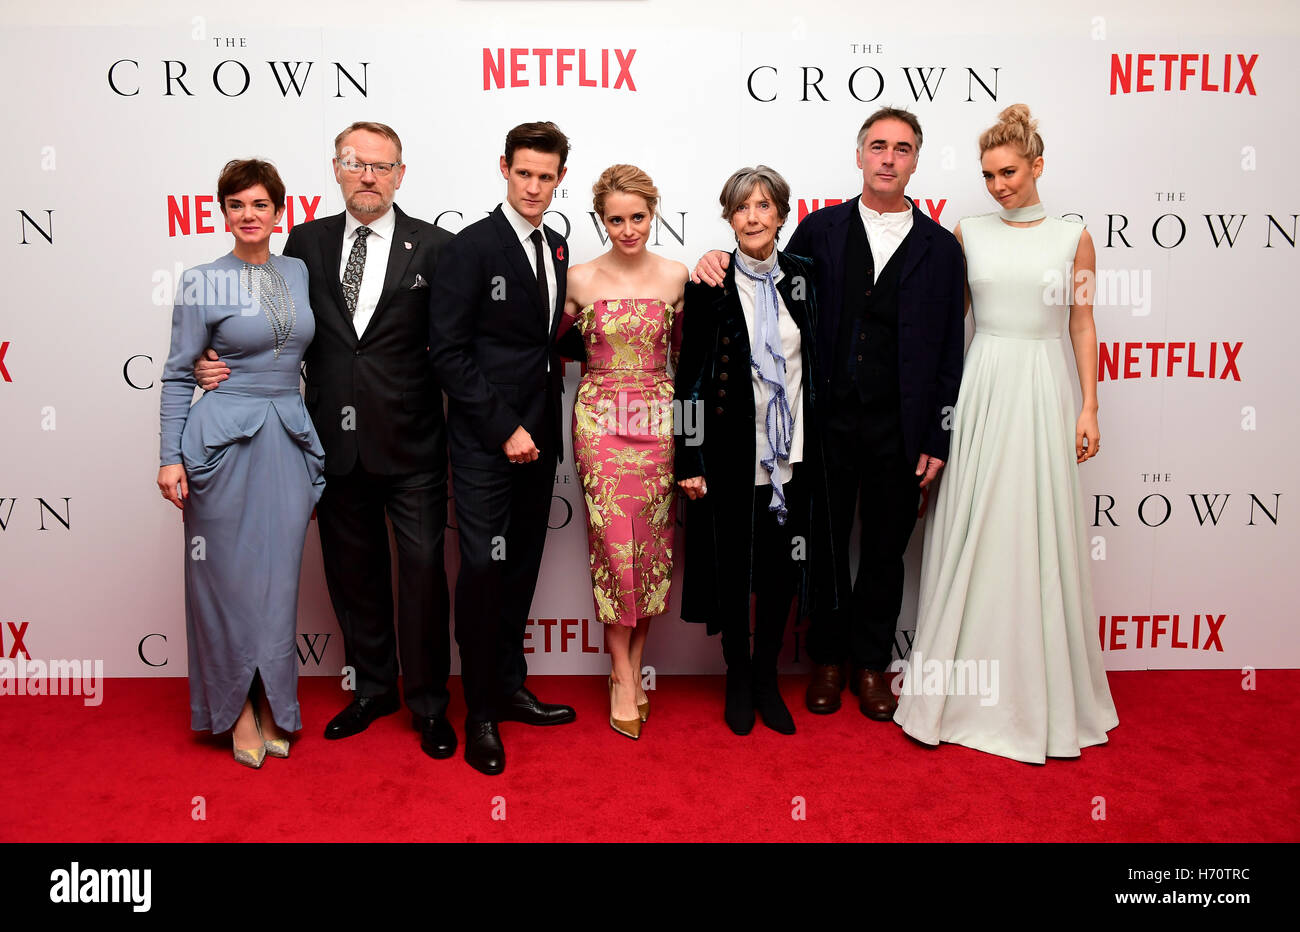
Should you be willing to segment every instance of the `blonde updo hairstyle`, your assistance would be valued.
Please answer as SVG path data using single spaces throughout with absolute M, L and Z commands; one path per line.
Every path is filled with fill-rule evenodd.
M 622 164 L 615 164 L 606 169 L 599 177 L 592 189 L 594 210 L 599 218 L 604 219 L 607 196 L 613 193 L 622 193 L 642 197 L 646 202 L 651 216 L 655 213 L 659 195 L 659 191 L 648 174 L 634 165 Z
M 1017 103 L 1006 108 L 999 115 L 999 122 L 982 133 L 979 140 L 980 156 L 991 149 L 1006 145 L 1011 146 L 1025 157 L 1030 164 L 1043 155 L 1044 149 L 1043 139 L 1037 131 L 1038 121 L 1032 118 L 1029 107 L 1024 104 Z

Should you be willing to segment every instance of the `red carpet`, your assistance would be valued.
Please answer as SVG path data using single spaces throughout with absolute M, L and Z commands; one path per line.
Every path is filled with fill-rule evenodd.
M 813 717 L 802 706 L 803 677 L 785 677 L 782 685 L 800 731 L 789 738 L 757 725 L 749 737 L 732 736 L 721 719 L 722 680 L 717 677 L 660 677 L 642 739 L 635 743 L 609 730 L 604 677 L 533 677 L 528 683 L 543 699 L 574 704 L 579 722 L 553 729 L 503 724 L 508 770 L 500 777 L 481 776 L 457 757 L 439 762 L 422 755 L 405 711 L 382 719 L 361 735 L 334 743 L 319 737 L 325 723 L 347 700 L 332 678 L 302 678 L 300 692 L 305 727 L 288 760 L 269 759 L 258 773 L 233 763 L 228 742 L 189 733 L 185 679 L 109 679 L 101 706 L 86 709 L 78 697 L 1 697 L 0 742 L 7 762 L 0 772 L 0 797 L 7 802 L 0 841 L 992 841 L 1300 841 L 1300 787 L 1296 756 L 1300 671 L 1262 671 L 1255 691 L 1242 691 L 1240 674 L 1232 671 L 1124 672 L 1109 675 L 1121 723 L 1106 746 L 1084 750 L 1082 758 L 1029 766 L 952 745 L 929 750 L 912 742 L 894 725 L 869 722 L 850 704 L 833 716 Z M 455 679 L 452 715 L 461 741 L 463 711 Z M 807 819 L 791 818 L 801 796 Z M 206 820 L 191 817 L 198 805 L 206 806 Z M 1102 798 L 1106 819 L 1092 818 Z

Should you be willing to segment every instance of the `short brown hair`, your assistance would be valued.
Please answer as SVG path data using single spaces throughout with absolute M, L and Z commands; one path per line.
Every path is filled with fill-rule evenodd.
M 568 139 L 555 123 L 547 121 L 520 124 L 509 131 L 505 140 L 504 156 L 508 167 L 512 164 L 513 154 L 518 149 L 529 149 L 559 156 L 559 168 L 564 169 L 570 147 Z
M 734 214 L 751 195 L 756 187 L 761 185 L 777 208 L 779 219 L 783 223 L 790 213 L 790 187 L 780 173 L 770 167 L 761 165 L 743 168 L 735 172 L 725 183 L 719 198 L 722 209 L 722 218 L 729 222 Z
M 217 186 L 217 196 L 220 207 L 224 215 L 225 209 L 225 199 L 229 196 L 259 184 L 264 186 L 270 199 L 278 212 L 285 207 L 285 186 L 273 164 L 267 161 L 256 159 L 230 160 L 221 171 Z
M 636 166 L 625 164 L 617 164 L 609 167 L 602 173 L 592 188 L 594 209 L 599 217 L 605 217 L 605 204 L 607 196 L 612 193 L 624 193 L 642 197 L 646 202 L 650 213 L 654 214 L 659 197 L 659 191 L 648 174 Z
M 334 140 L 334 147 L 337 158 L 340 154 L 340 148 L 344 140 L 350 133 L 360 130 L 371 132 L 389 139 L 395 145 L 397 152 L 397 163 L 402 163 L 402 144 L 400 138 L 394 129 L 386 124 L 370 121 L 358 121 L 351 124 L 339 133 Z
M 908 125 L 914 133 L 918 152 L 922 145 L 923 135 L 919 121 L 915 115 L 906 109 L 889 107 L 882 107 L 868 117 L 860 129 L 857 136 L 857 149 L 861 149 L 871 126 L 875 123 L 885 119 L 897 119 Z
M 1044 141 L 1037 131 L 1038 121 L 1032 118 L 1029 107 L 1024 104 L 1013 104 L 1002 111 L 999 115 L 999 122 L 982 133 L 979 142 L 981 156 L 988 150 L 1005 145 L 1011 145 L 1031 163 L 1044 154 Z

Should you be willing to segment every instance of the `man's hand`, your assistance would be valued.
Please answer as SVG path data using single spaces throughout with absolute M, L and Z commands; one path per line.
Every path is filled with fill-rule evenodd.
M 502 444 L 502 448 L 511 463 L 525 463 L 534 461 L 539 458 L 540 452 L 535 445 L 531 436 L 522 425 L 517 427 L 510 437 Z
M 209 391 L 216 387 L 219 383 L 228 379 L 230 370 L 226 364 L 222 362 L 213 348 L 207 348 L 194 365 L 194 377 L 200 388 L 205 391 Z
M 922 477 L 919 484 L 920 488 L 924 489 L 933 482 L 944 465 L 944 461 L 940 460 L 936 457 L 921 454 L 914 475 Z
M 679 486 L 689 499 L 694 500 L 704 497 L 707 493 L 707 487 L 703 475 L 691 478 L 685 479 L 677 481 Z
M 723 284 L 730 257 L 728 253 L 718 250 L 708 251 L 699 261 L 692 275 L 692 281 L 698 283 L 702 281 L 713 286 L 719 286 Z

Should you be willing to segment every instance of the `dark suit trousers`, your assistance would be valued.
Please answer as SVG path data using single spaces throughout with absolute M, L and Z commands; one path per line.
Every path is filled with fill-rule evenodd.
M 496 721 L 500 703 L 523 686 L 528 671 L 522 645 L 547 535 L 556 466 L 554 451 L 543 449 L 535 462 L 511 465 L 502 455 L 500 466 L 485 467 L 453 464 L 453 488 L 461 561 L 455 596 L 455 632 L 462 660 L 462 675 L 469 721 Z
M 919 488 L 914 463 L 907 463 L 898 442 L 897 449 L 864 449 L 859 443 L 828 433 L 828 491 L 840 608 L 813 612 L 806 643 L 810 657 L 816 664 L 835 664 L 851 661 L 854 667 L 884 671 L 890 662 L 904 584 L 904 554 L 917 519 Z M 856 502 L 861 519 L 860 558 L 856 580 L 852 579 L 849 547 Z
M 358 696 L 375 696 L 397 688 L 399 655 L 405 700 L 412 712 L 424 716 L 444 713 L 448 702 L 447 680 L 450 668 L 449 595 L 444 560 L 444 535 L 447 511 L 445 471 L 383 477 L 368 473 L 358 464 L 350 474 L 329 477 L 317 510 L 327 586 L 344 638 L 346 663 L 355 669 Z M 386 514 L 393 527 L 398 562 L 397 633 L 394 637 L 392 575 Z

